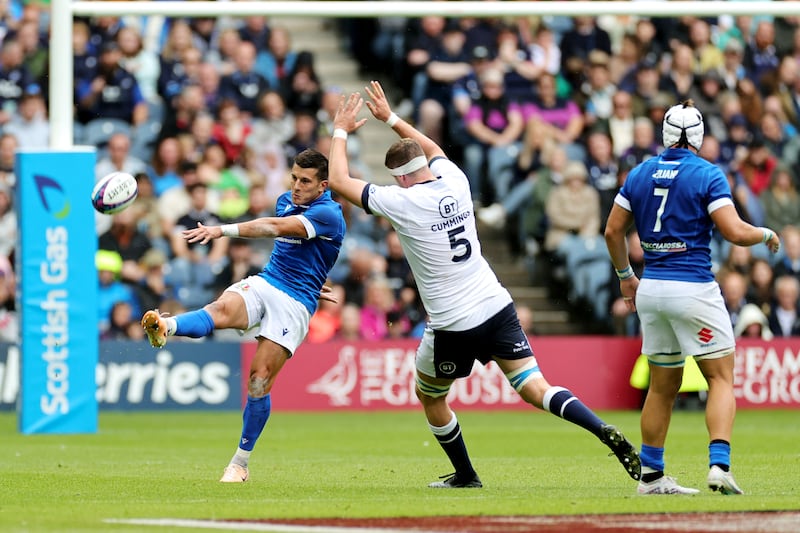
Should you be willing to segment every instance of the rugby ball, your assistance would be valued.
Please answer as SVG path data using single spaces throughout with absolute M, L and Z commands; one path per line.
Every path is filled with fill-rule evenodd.
M 113 214 L 121 211 L 128 207 L 136 200 L 138 193 L 138 188 L 136 180 L 131 174 L 123 172 L 112 172 L 99 180 L 94 187 L 91 200 L 94 207 L 98 212 L 105 214 Z

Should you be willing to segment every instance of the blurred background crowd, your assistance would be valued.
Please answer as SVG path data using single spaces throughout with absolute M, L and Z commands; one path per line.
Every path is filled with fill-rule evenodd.
M 721 167 L 729 178 L 737 208 L 745 220 L 781 231 L 783 252 L 771 257 L 765 247 L 740 248 L 715 237 L 711 256 L 737 334 L 767 338 L 800 334 L 800 25 L 800 17 L 722 16 L 708 18 L 580 17 L 339 19 L 327 22 L 366 78 L 378 78 L 391 88 L 396 111 L 442 145 L 470 177 L 480 232 L 502 234 L 510 255 L 529 270 L 531 282 L 548 286 L 551 298 L 568 302 L 586 332 L 637 336 L 638 323 L 621 301 L 602 237 L 605 218 L 629 169 L 661 151 L 661 118 L 668 107 L 690 97 L 704 114 L 706 135 L 700 155 Z M 293 155 L 309 147 L 327 153 L 332 120 L 342 90 L 318 76 L 313 51 L 294 49 L 289 28 L 264 16 L 233 18 L 77 17 L 73 24 L 75 143 L 98 146 L 97 178 L 118 169 L 135 175 L 140 193 L 134 206 L 113 216 L 97 215 L 99 287 L 98 328 L 102 339 L 143 338 L 138 318 L 151 307 L 173 314 L 202 307 L 233 282 L 259 271 L 269 258 L 270 240 L 217 239 L 206 245 L 185 243 L 179 231 L 197 224 L 231 223 L 272 215 L 276 197 L 286 190 Z M 49 24 L 47 4 L 0 1 L 0 340 L 18 340 L 14 265 L 18 215 L 14 208 L 14 151 L 19 148 L 47 148 L 50 136 L 47 116 Z M 410 270 L 391 226 L 341 202 L 349 225 L 344 247 L 329 280 L 340 303 L 323 302 L 312 320 L 308 342 L 419 336 L 426 318 Z M 348 143 L 352 174 L 380 181 L 363 162 L 364 140 Z M 635 231 L 629 235 L 632 265 L 640 273 L 642 254 Z M 531 309 L 521 304 L 518 309 L 526 331 L 536 332 Z M 217 332 L 216 338 L 248 339 L 247 333 Z

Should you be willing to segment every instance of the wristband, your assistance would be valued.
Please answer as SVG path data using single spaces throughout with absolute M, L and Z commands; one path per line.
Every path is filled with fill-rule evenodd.
M 631 278 L 635 275 L 632 268 L 629 264 L 625 269 L 619 270 L 615 270 L 617 277 L 621 281 Z
M 399 120 L 399 116 L 394 112 L 392 112 L 385 122 L 389 127 L 394 127 L 397 123 Z
M 766 243 L 770 241 L 774 235 L 772 231 L 767 228 L 762 227 L 761 229 L 763 233 L 762 243 Z
M 226 224 L 221 226 L 222 235 L 228 237 L 239 237 L 239 231 L 238 224 Z
M 333 138 L 337 138 L 345 140 L 347 140 L 348 136 L 348 134 L 344 129 L 340 128 L 335 128 L 332 135 Z

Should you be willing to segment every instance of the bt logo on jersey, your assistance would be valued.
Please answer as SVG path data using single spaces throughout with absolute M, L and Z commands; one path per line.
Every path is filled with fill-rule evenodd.
M 448 218 L 453 216 L 458 213 L 458 203 L 454 197 L 450 196 L 446 196 L 440 200 L 439 205 L 439 213 L 442 218 Z

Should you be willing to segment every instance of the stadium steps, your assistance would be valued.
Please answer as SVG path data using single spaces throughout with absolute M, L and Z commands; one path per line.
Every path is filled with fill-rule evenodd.
M 577 334 L 581 332 L 581 325 L 572 321 L 567 303 L 550 300 L 548 288 L 530 277 L 526 267 L 510 256 L 502 232 L 479 226 L 484 254 L 492 265 L 499 278 L 511 293 L 516 303 L 527 305 L 532 309 L 535 329 L 540 335 L 560 335 Z M 282 17 L 274 20 L 273 24 L 283 25 L 289 29 L 294 51 L 306 50 L 313 53 L 315 68 L 324 86 L 338 86 L 348 93 L 357 91 L 363 93 L 363 88 L 369 80 L 360 72 L 358 64 L 348 54 L 336 29 L 336 20 L 290 17 Z M 369 168 L 376 183 L 392 183 L 391 178 L 382 165 L 386 147 L 396 140 L 396 136 L 390 129 L 374 120 L 369 120 L 359 132 L 363 143 L 362 159 Z M 392 91 L 392 80 L 381 80 L 391 99 Z M 369 111 L 363 110 L 364 116 L 369 116 Z
M 344 48 L 341 37 L 336 30 L 336 21 L 330 19 L 290 17 L 283 17 L 273 20 L 273 24 L 285 26 L 289 29 L 292 42 L 292 48 L 297 51 L 306 50 L 314 54 L 314 67 L 324 87 L 339 86 L 348 94 L 352 92 L 359 92 L 366 97 L 363 90 L 369 80 L 360 73 L 358 63 L 350 57 Z M 383 165 L 385 150 L 398 138 L 390 128 L 372 119 L 365 106 L 361 115 L 371 119 L 358 131 L 362 142 L 361 159 L 371 172 L 375 182 L 381 184 L 394 182 Z
M 502 231 L 489 228 L 479 223 L 478 227 L 483 253 L 492 266 L 499 279 L 511 294 L 516 304 L 529 306 L 533 313 L 534 329 L 538 335 L 578 335 L 584 331 L 584 325 L 574 320 L 568 302 L 555 300 L 550 295 L 550 290 L 541 279 L 533 279 L 527 265 L 511 255 L 505 238 Z

